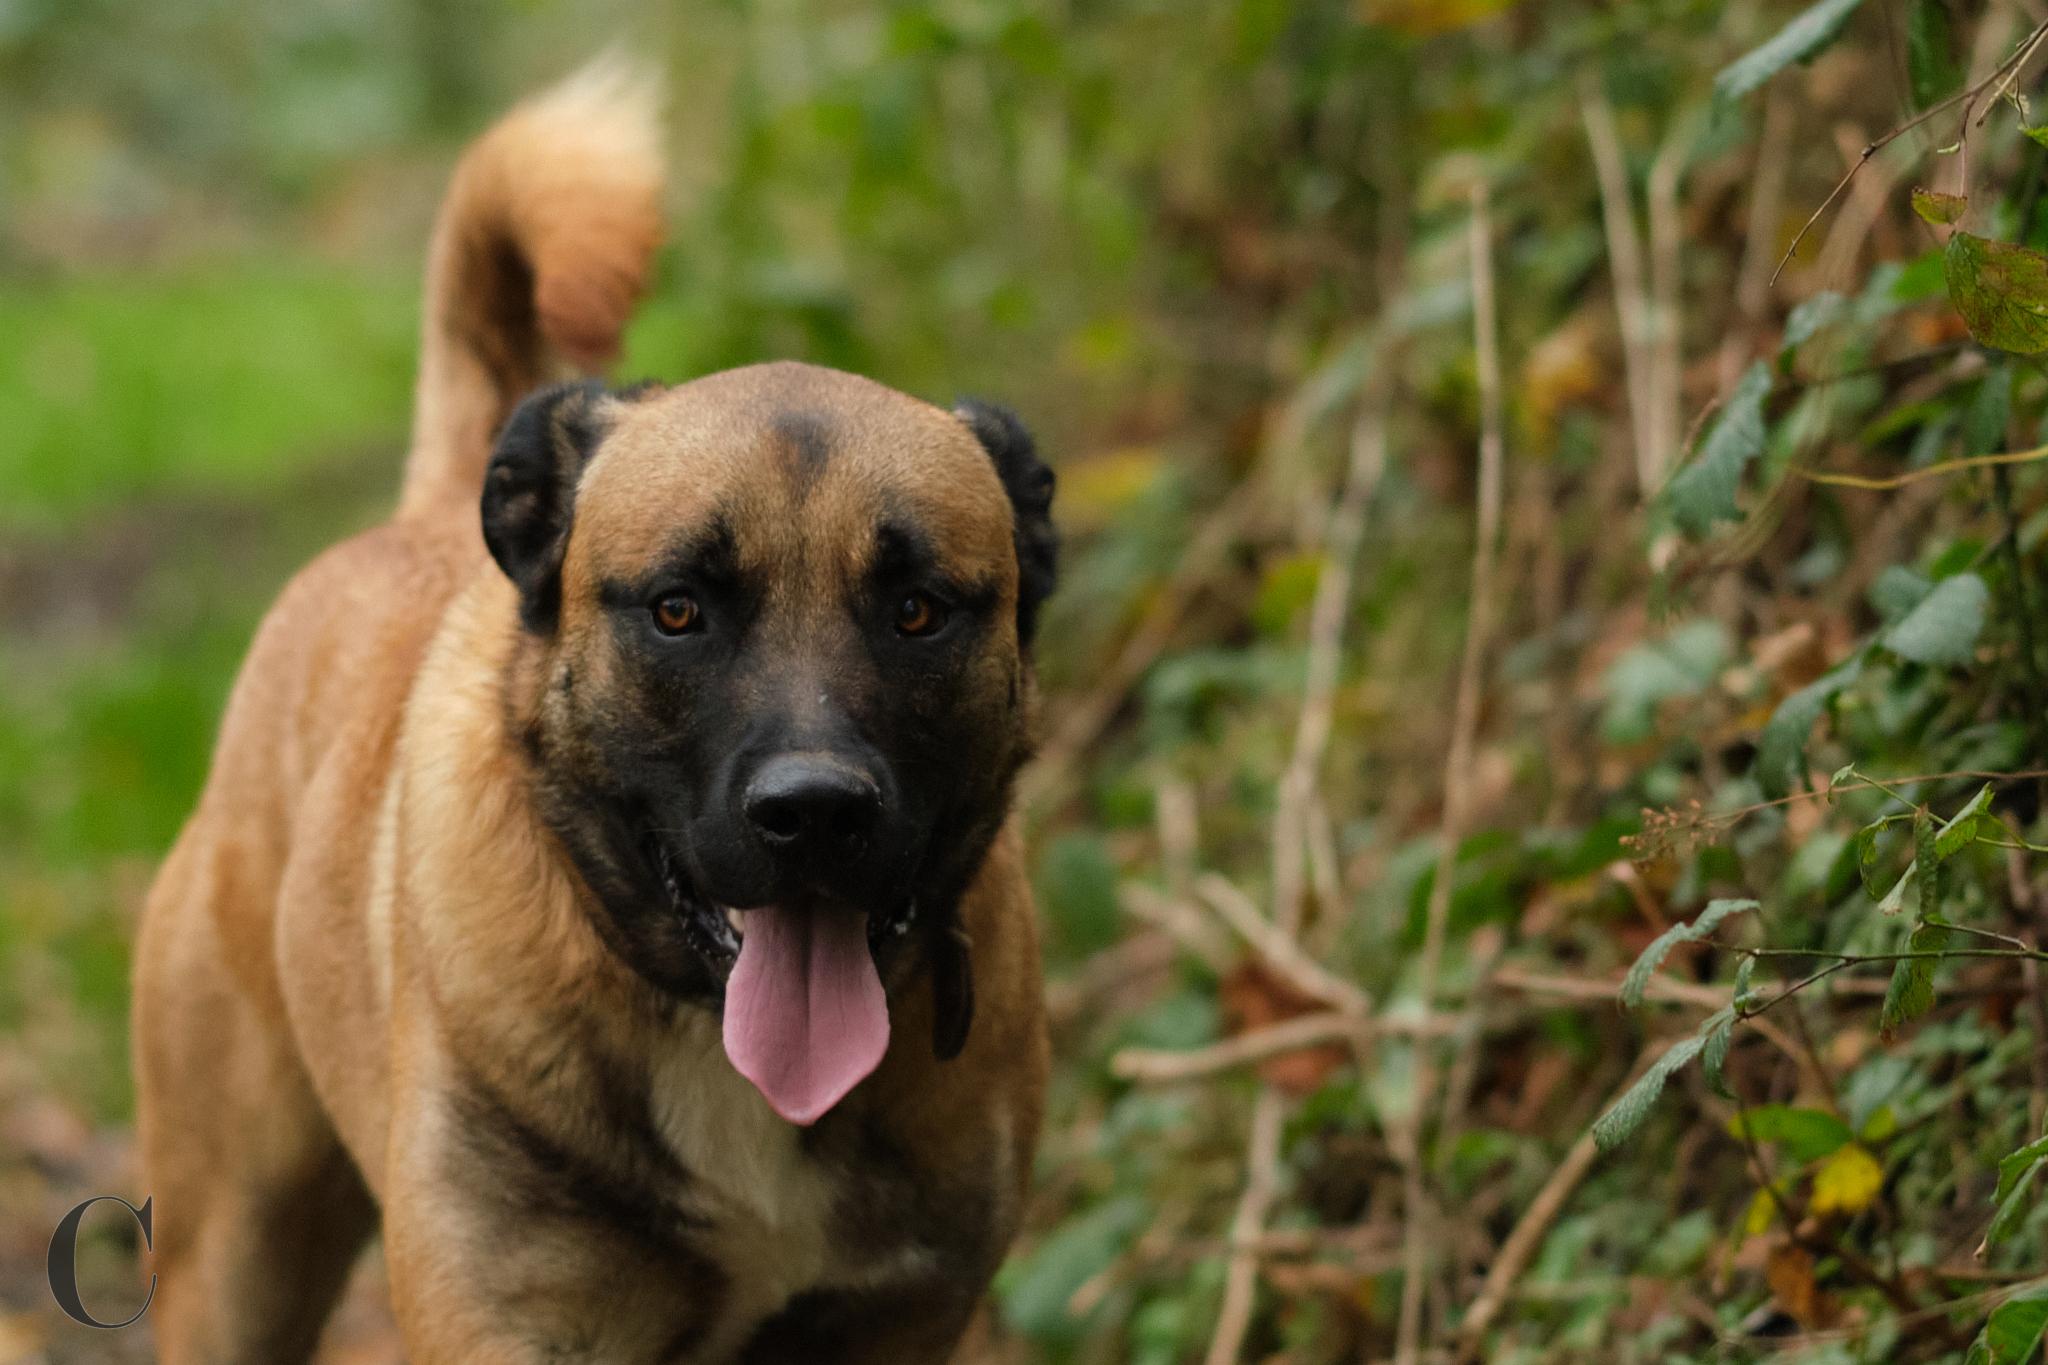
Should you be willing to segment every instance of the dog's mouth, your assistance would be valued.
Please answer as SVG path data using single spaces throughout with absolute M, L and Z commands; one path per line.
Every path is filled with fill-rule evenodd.
M 723 905 L 699 889 L 665 841 L 650 837 L 648 844 L 671 909 L 681 920 L 688 941 L 721 978 L 728 974 L 737 961 L 745 938 L 745 923 L 750 911 Z M 871 952 L 879 956 L 892 941 L 904 939 L 919 920 L 919 907 L 915 894 L 907 894 L 880 912 L 870 911 L 866 914 L 867 943 Z
M 875 960 L 881 943 L 907 934 L 915 917 L 916 899 L 907 896 L 891 911 L 858 915 L 851 907 L 808 899 L 737 911 L 698 891 L 665 844 L 657 844 L 657 861 L 671 906 L 682 918 L 688 940 L 725 978 L 722 1033 L 728 1059 L 782 1117 L 798 1125 L 815 1122 L 879 1065 L 890 1040 L 887 1000 Z

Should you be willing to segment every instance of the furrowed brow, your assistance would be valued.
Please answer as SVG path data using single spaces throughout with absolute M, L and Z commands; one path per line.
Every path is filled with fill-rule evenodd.
M 632 579 L 607 579 L 600 588 L 599 596 L 608 606 L 636 605 L 652 594 L 679 584 L 700 583 L 718 587 L 735 585 L 740 576 L 737 546 L 729 521 L 721 514 L 703 528 L 684 534 L 671 545 L 656 567 Z

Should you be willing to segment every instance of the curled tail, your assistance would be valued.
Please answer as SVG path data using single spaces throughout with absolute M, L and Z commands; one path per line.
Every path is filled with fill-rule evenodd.
M 613 359 L 661 234 L 660 90 L 653 78 L 605 58 L 508 113 L 469 148 L 459 164 L 435 225 L 426 278 L 422 349 L 411 446 L 397 512 L 402 517 L 478 497 L 495 432 L 525 393 L 572 370 L 596 371 Z

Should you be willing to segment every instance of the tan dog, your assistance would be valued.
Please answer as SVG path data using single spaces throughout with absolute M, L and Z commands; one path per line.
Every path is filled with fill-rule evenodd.
M 381 1220 L 397 1317 L 412 1362 L 943 1361 L 952 1353 L 1015 1229 L 1039 1122 L 1046 1056 L 1033 911 L 1005 813 L 1034 709 L 1028 638 L 1052 575 L 1051 478 L 1012 419 L 990 408 L 945 411 L 842 372 L 784 363 L 615 393 L 588 382 L 535 390 L 563 365 L 595 366 L 613 353 L 659 233 L 660 166 L 652 98 L 618 74 L 590 73 L 513 112 L 462 161 L 433 240 L 414 442 L 395 519 L 323 555 L 289 586 L 261 628 L 229 704 L 209 784 L 148 899 L 134 1006 L 142 1147 L 157 1217 L 155 1330 L 168 1363 L 274 1365 L 307 1357 L 354 1256 Z

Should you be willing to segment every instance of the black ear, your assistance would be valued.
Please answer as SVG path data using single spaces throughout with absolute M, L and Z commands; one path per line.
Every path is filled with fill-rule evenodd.
M 570 527 L 576 483 L 604 430 L 599 408 L 607 396 L 603 385 L 589 381 L 551 386 L 526 397 L 506 422 L 486 472 L 481 501 L 482 532 L 492 557 L 520 591 L 522 621 L 534 632 L 552 631 L 559 607 L 559 573 Z
M 1015 520 L 1015 546 L 1020 572 L 1017 628 L 1020 641 L 1028 647 L 1034 637 L 1039 609 L 1056 584 L 1058 536 L 1050 515 L 1056 476 L 1038 457 L 1033 439 L 1016 416 L 1000 406 L 969 399 L 958 402 L 953 412 L 967 425 L 988 452 L 1012 502 Z

